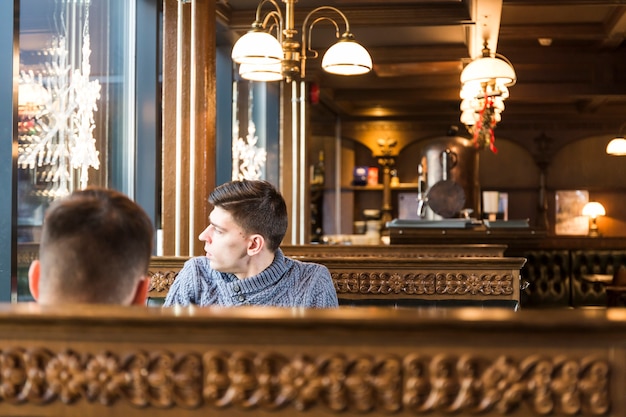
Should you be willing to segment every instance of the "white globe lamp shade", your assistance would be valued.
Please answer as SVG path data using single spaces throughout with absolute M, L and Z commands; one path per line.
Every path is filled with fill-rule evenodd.
M 501 112 L 505 110 L 505 106 L 504 101 L 501 97 L 494 97 L 493 100 L 493 106 L 495 110 Z
M 463 84 L 460 93 L 460 98 L 465 99 L 473 99 L 483 94 L 483 90 L 480 82 L 468 82 Z
M 610 155 L 621 156 L 626 156 L 626 139 L 623 137 L 616 137 L 611 140 L 608 144 L 606 148 L 606 153 Z
M 282 69 L 282 65 L 280 64 L 258 65 L 248 64 L 242 63 L 239 68 L 239 73 L 241 77 L 247 80 L 254 81 L 268 82 L 275 81 L 283 80 Z
M 597 202 L 588 202 L 584 207 L 583 206 L 582 215 L 592 217 L 590 218 L 595 218 L 599 216 L 605 216 L 606 212 L 604 207 L 601 203 Z
M 327 50 L 322 59 L 322 68 L 329 73 L 340 75 L 360 75 L 370 72 L 373 66 L 371 57 L 367 50 L 361 45 L 345 35 L 342 39 Z
M 236 63 L 241 64 L 267 65 L 281 63 L 283 56 L 283 51 L 280 43 L 275 37 L 266 32 L 259 30 L 251 30 L 239 39 L 235 44 L 232 50 L 231 57 Z
M 461 74 L 461 83 L 464 84 L 470 82 L 488 82 L 495 79 L 496 85 L 513 86 L 516 81 L 516 75 L 512 66 L 507 62 L 502 59 L 488 56 L 478 58 L 469 63 L 463 70 Z
M 462 123 L 467 126 L 473 126 L 476 122 L 477 115 L 474 111 L 470 110 L 467 110 L 462 112 L 460 119 L 461 123 Z
M 503 99 L 504 100 L 508 98 L 509 96 L 509 90 L 507 86 L 503 85 L 499 85 L 497 89 L 501 92 L 500 93 L 499 97 Z

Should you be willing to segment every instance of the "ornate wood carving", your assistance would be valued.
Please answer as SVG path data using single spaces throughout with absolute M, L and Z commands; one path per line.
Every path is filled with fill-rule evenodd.
M 445 295 L 469 295 L 498 296 L 514 294 L 514 277 L 510 274 L 484 273 L 410 273 L 406 274 L 392 273 L 346 272 L 338 273 L 331 273 L 338 294 L 353 293 L 372 294 L 432 295 L 436 294 Z
M 207 405 L 216 408 L 236 407 L 247 410 L 265 410 L 294 409 L 299 411 L 320 408 L 337 413 L 348 411 L 365 414 L 394 413 L 403 410 L 419 415 L 435 412 L 483 414 L 491 412 L 510 414 L 520 411 L 534 415 L 599 416 L 608 414 L 611 406 L 609 379 L 611 363 L 593 356 L 533 355 L 517 358 L 505 355 L 494 357 L 471 353 L 458 355 L 444 354 L 429 356 L 414 352 L 405 356 L 336 353 L 286 355 L 278 352 L 237 350 L 233 351 L 209 350 L 201 354 L 191 352 L 176 354 L 164 351 L 145 352 L 140 350 L 118 355 L 108 352 L 53 351 L 46 348 L 25 348 L 0 350 L 0 402 L 43 405 L 58 402 L 66 404 L 85 402 L 111 405 L 119 401 L 138 407 L 168 408 L 172 407 L 195 408 Z
M 339 297 L 344 296 L 350 297 L 389 296 L 410 298 L 501 299 L 519 301 L 519 272 L 526 259 L 488 256 L 473 257 L 451 256 L 439 258 L 435 257 L 424 257 L 390 256 L 377 256 L 369 258 L 346 256 L 321 256 L 323 252 L 317 252 L 317 256 L 307 258 L 301 257 L 302 261 L 316 262 L 326 265 L 329 269 Z M 151 280 L 149 296 L 154 297 L 164 297 L 175 279 L 186 258 L 155 258 L 151 265 L 150 276 Z
M 149 271 L 150 280 L 149 293 L 161 293 L 164 295 L 166 295 L 174 281 L 179 271 L 168 270 L 170 271 Z
M 507 274 L 485 273 L 481 274 L 449 273 L 435 273 L 413 274 L 353 272 L 332 272 L 331 276 L 338 294 L 372 294 L 383 295 L 387 294 L 418 295 L 474 295 L 491 296 L 514 295 L 514 276 Z M 150 273 L 150 292 L 166 294 L 175 279 L 178 271 L 156 271 Z

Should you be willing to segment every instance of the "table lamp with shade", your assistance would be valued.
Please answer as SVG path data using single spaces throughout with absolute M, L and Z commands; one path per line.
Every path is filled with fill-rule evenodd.
M 588 202 L 583 208 L 582 215 L 590 217 L 591 221 L 588 236 L 593 237 L 599 237 L 600 235 L 597 224 L 597 217 L 607 215 L 604 207 L 601 203 L 597 202 Z

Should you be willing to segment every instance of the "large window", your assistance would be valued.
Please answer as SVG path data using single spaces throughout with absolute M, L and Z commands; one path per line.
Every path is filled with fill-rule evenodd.
M 117 189 L 135 198 L 138 145 L 142 147 L 137 129 L 137 119 L 136 44 L 137 7 L 145 7 L 146 2 L 157 8 L 157 1 L 99 0 L 19 0 L 19 7 L 19 71 L 18 115 L 17 222 L 18 260 L 17 283 L 12 290 L 12 300 L 30 300 L 27 282 L 27 268 L 36 252 L 44 211 L 54 199 L 87 185 L 100 185 Z M 145 25 L 152 28 L 152 36 L 144 41 L 142 52 L 158 50 L 157 18 Z M 160 112 L 156 102 L 158 82 L 150 86 L 154 116 Z M 147 183 L 155 184 L 157 168 L 152 164 L 151 172 L 143 174 Z M 157 148 L 155 130 L 151 139 L 152 159 Z M 153 129 L 159 124 L 158 117 L 147 117 Z M 158 74 L 156 57 L 151 70 Z

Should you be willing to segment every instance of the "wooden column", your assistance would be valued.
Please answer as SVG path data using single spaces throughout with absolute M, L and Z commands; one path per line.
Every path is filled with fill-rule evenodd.
M 215 2 L 210 0 L 195 0 L 188 2 L 164 0 L 163 111 L 163 255 L 194 256 L 202 253 L 202 243 L 196 238 L 207 224 L 209 211 L 207 199 L 209 193 L 215 186 L 215 128 L 216 108 L 215 85 L 215 62 L 216 58 L 215 35 L 216 19 Z
M 309 204 L 310 200 L 308 182 L 306 159 L 306 141 L 309 136 L 307 122 L 306 82 L 294 81 L 283 84 L 281 96 L 280 151 L 281 180 L 279 188 L 286 202 L 289 218 L 289 227 L 282 243 L 294 245 L 308 243 L 310 234 L 308 228 L 310 221 Z

